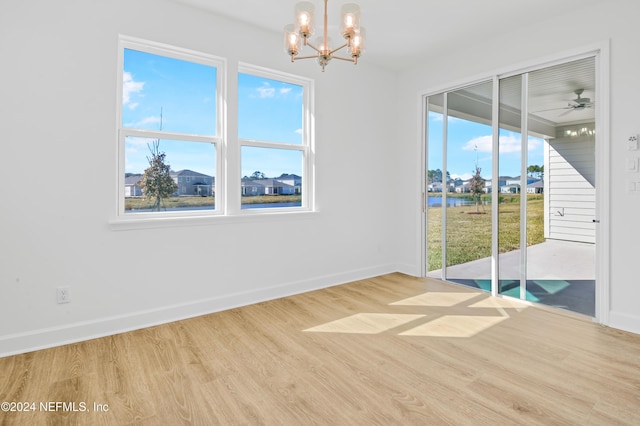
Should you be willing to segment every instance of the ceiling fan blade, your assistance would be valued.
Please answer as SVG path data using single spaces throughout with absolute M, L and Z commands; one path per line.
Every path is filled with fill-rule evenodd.
M 537 113 L 553 111 L 560 110 L 568 109 L 570 110 L 574 108 L 575 107 L 569 106 L 567 107 L 554 108 L 548 109 L 535 111 L 532 113 Z
M 560 117 L 564 116 L 574 111 L 576 109 L 572 107 L 568 107 L 571 108 L 559 115 L 559 117 Z

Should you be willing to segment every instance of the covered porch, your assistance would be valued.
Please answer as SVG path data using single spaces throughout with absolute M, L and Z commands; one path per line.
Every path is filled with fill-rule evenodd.
M 538 303 L 590 316 L 595 316 L 595 244 L 560 240 L 548 239 L 543 243 L 527 247 L 527 300 Z M 446 281 L 491 291 L 491 258 L 488 257 L 462 264 L 446 267 Z M 515 250 L 500 255 L 500 293 L 508 296 L 519 297 L 520 263 L 521 250 Z M 427 277 L 442 279 L 442 269 L 427 272 Z

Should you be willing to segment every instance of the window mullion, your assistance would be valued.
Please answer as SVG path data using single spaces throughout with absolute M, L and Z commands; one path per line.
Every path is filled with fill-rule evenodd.
M 240 138 L 239 142 L 241 146 L 247 146 L 258 147 L 271 148 L 291 150 L 306 151 L 306 145 L 294 145 L 289 143 L 273 142 L 255 140 L 241 139 Z
M 216 137 L 201 135 L 183 133 L 137 129 L 129 128 L 122 128 L 121 132 L 123 136 L 139 137 L 153 139 L 165 139 L 187 141 L 195 142 L 216 143 L 220 142 L 220 138 Z

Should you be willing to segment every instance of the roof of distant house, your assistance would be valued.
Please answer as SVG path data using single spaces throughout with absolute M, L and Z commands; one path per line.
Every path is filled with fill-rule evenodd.
M 125 185 L 135 185 L 139 183 L 142 178 L 142 175 L 133 175 L 125 177 Z
M 179 171 L 170 173 L 172 177 L 176 176 L 203 177 L 212 178 L 212 176 L 211 176 L 197 172 L 188 169 L 184 169 Z

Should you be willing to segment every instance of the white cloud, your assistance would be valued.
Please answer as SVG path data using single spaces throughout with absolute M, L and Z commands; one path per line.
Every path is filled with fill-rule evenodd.
M 137 137 L 126 137 L 126 143 L 125 150 L 132 153 L 137 152 L 140 147 L 146 148 L 151 140 L 149 138 Z
M 458 174 L 452 173 L 451 176 L 452 179 L 458 179 L 458 178 L 464 181 L 470 180 L 472 176 L 473 178 L 473 175 L 469 173 L 462 174 Z
M 143 90 L 145 82 L 137 82 L 133 80 L 131 73 L 125 71 L 123 74 L 123 105 L 127 105 L 132 109 L 138 106 L 138 103 L 130 103 L 131 99 L 131 94 L 135 93 L 139 93 Z
M 521 151 L 521 136 L 510 132 L 508 135 L 500 136 L 500 143 L 499 147 L 500 153 L 516 153 Z M 477 149 L 477 152 L 492 152 L 492 136 L 482 136 L 470 140 L 463 146 L 462 150 L 472 151 Z M 539 149 L 540 145 L 543 142 L 537 138 L 529 138 L 528 143 L 528 150 L 533 151 Z
M 505 136 L 501 136 L 499 139 L 499 153 L 514 153 L 521 152 L 521 139 L 519 135 L 517 136 L 514 134 L 510 134 Z
M 461 149 L 468 151 L 472 151 L 476 150 L 479 152 L 492 152 L 492 136 L 483 136 L 471 139 Z
M 299 128 L 301 129 L 296 129 L 295 132 L 297 134 L 301 134 L 303 133 L 303 129 Z
M 125 123 L 126 128 L 127 127 L 138 128 L 144 128 L 149 129 L 151 123 L 152 124 L 158 124 L 161 122 L 160 117 L 156 116 L 150 116 L 142 119 L 137 122 L 133 123 Z M 158 128 L 159 130 L 159 126 L 157 126 Z
M 279 90 L 280 94 L 288 94 L 293 89 L 289 88 L 282 88 Z
M 264 83 L 264 85 L 255 89 L 257 91 L 260 98 L 271 98 L 275 96 L 275 89 L 268 84 L 269 83 Z
M 143 127 L 148 124 L 156 124 L 161 122 L 160 117 L 154 116 L 149 116 L 151 117 L 146 117 L 136 123 L 135 127 L 139 127 L 137 128 Z

